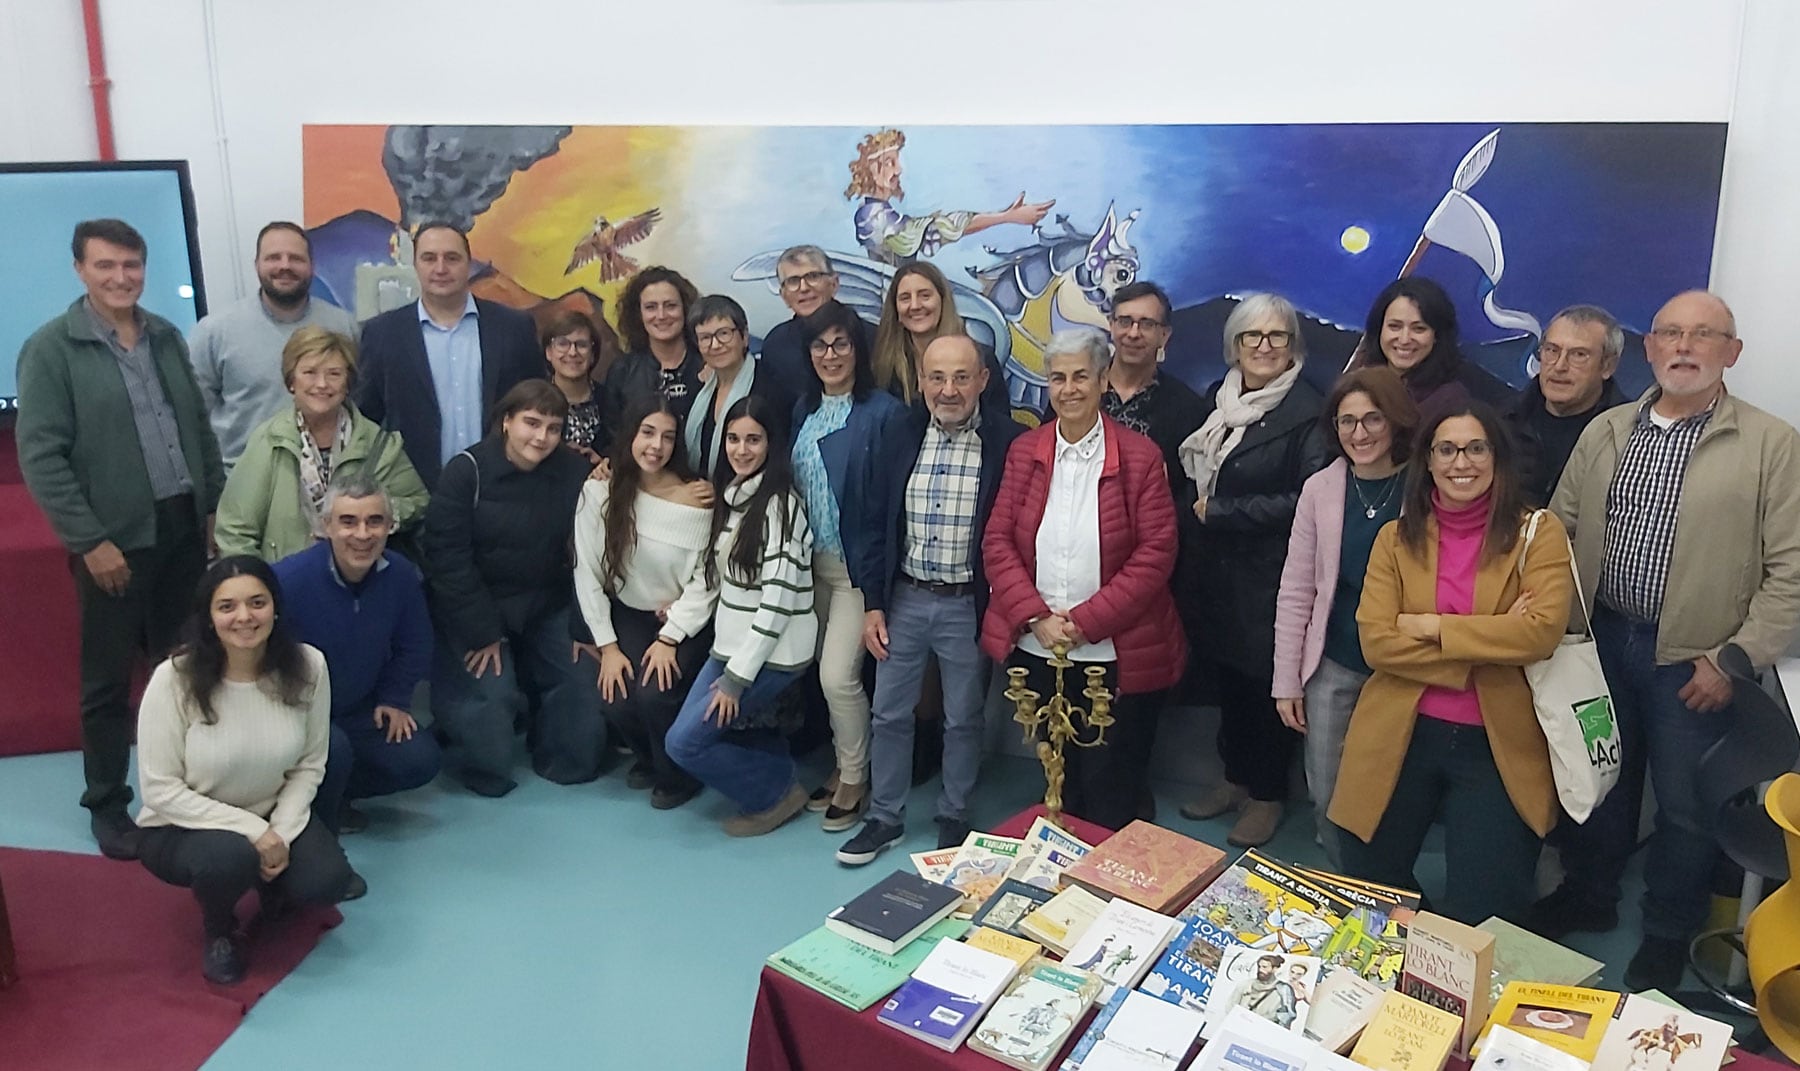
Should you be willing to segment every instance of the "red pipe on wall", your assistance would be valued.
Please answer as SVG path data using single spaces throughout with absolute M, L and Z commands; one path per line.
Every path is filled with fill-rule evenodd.
M 82 0 L 82 6 L 90 75 L 89 84 L 93 99 L 94 120 L 100 160 L 111 161 L 116 159 L 109 95 L 111 83 L 107 76 L 98 4 L 100 0 Z

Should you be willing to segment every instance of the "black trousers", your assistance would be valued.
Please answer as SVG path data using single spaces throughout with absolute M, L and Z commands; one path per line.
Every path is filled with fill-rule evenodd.
M 1118 696 L 1117 663 L 1079 663 L 1064 671 L 1064 694 L 1076 705 L 1085 709 L 1091 704 L 1082 694 L 1087 684 L 1084 666 L 1097 665 L 1104 668 L 1103 684 L 1115 693 L 1110 710 L 1115 721 L 1106 731 L 1104 746 L 1080 747 L 1071 742 L 1065 747 L 1064 809 L 1067 813 L 1115 831 L 1137 818 L 1148 783 L 1148 771 L 1159 716 L 1168 690 Z M 1043 659 L 1015 649 L 1005 666 L 1026 669 L 1026 686 L 1039 694 L 1039 705 L 1055 694 L 1055 670 Z M 1092 739 L 1091 732 L 1081 732 L 1077 738 Z M 1039 738 L 1047 737 L 1040 726 Z
M 1459 725 L 1419 715 L 1392 796 L 1371 840 L 1366 843 L 1347 830 L 1339 836 L 1346 874 L 1367 880 L 1414 889 L 1421 888 L 1413 872 L 1425 836 L 1434 819 L 1442 818 L 1446 858 L 1445 895 L 1431 909 L 1473 926 L 1494 915 L 1516 920 L 1532 900 L 1540 839 L 1518 814 L 1506 792 L 1490 748 L 1485 727 Z M 1353 774 L 1347 770 L 1340 774 L 1340 785 Z
M 607 721 L 632 750 L 636 761 L 652 768 L 656 777 L 654 788 L 672 792 L 697 788 L 700 783 L 669 758 L 664 742 L 682 707 L 692 681 L 706 661 L 711 647 L 710 629 L 680 643 L 675 654 L 680 675 L 666 691 L 655 683 L 639 684 L 643 656 L 663 626 L 654 612 L 639 610 L 613 600 L 610 611 L 619 648 L 633 667 L 627 678 L 626 698 L 611 702 L 602 699 L 602 709 Z
M 1227 782 L 1245 788 L 1253 800 L 1277 802 L 1287 799 L 1293 763 L 1303 737 L 1282 724 L 1271 696 L 1272 678 L 1251 676 L 1224 664 L 1216 665 L 1220 712 L 1218 746 Z
M 191 889 L 201 908 L 207 938 L 228 936 L 236 929 L 235 906 L 246 892 L 263 886 L 259 856 L 252 842 L 239 832 L 161 826 L 144 829 L 138 856 L 147 870 L 166 883 Z M 337 839 L 315 816 L 289 846 L 289 867 L 266 885 L 295 903 L 334 904 L 341 899 L 352 872 Z
M 134 795 L 126 782 L 133 721 L 129 690 L 135 655 L 142 653 L 155 663 L 174 645 L 180 626 L 189 615 L 206 561 L 205 541 L 197 523 L 192 497 L 186 494 L 155 503 L 156 541 L 152 547 L 125 553 L 131 577 L 123 594 L 107 595 L 93 581 L 80 555 L 69 558 L 80 614 L 81 719 L 86 786 L 80 804 L 96 813 L 125 810 Z

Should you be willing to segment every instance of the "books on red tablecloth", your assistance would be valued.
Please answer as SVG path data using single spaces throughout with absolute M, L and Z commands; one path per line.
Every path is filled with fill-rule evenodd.
M 884 999 L 915 970 L 938 940 L 956 940 L 968 927 L 967 921 L 944 919 L 892 956 L 838 935 L 823 925 L 774 953 L 766 960 L 768 967 L 860 1013 Z
M 970 1048 L 1023 1071 L 1041 1071 L 1050 1063 L 1098 995 L 1102 983 L 1090 973 L 1069 968 L 1039 956 L 1025 964 L 1004 994 L 997 1000 L 968 1043 Z
M 1078 884 L 1104 898 L 1121 897 L 1155 912 L 1171 914 L 1181 909 L 1225 869 L 1228 861 L 1224 851 L 1146 821 L 1135 820 L 1082 856 L 1063 873 L 1064 882 Z
M 906 981 L 888 998 L 878 1016 L 880 1021 L 948 1052 L 958 1048 L 1018 971 L 1020 964 L 1004 956 L 958 941 L 939 941 Z
M 1152 911 L 1122 898 L 1114 898 L 1066 953 L 1063 961 L 1074 968 L 1091 971 L 1108 984 L 1132 988 L 1159 959 L 1179 925 L 1173 918 Z

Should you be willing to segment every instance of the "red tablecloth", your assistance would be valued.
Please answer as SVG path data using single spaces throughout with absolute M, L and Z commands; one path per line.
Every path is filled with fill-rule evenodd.
M 973 1069 L 988 1071 L 1004 1066 L 965 1047 L 952 1054 L 945 1052 L 878 1022 L 880 1003 L 858 1014 L 800 983 L 766 967 L 762 972 L 752 1019 L 747 1060 L 747 1071 L 916 1071 L 920 1069 Z M 1015 816 L 991 831 L 999 835 L 1018 837 L 1026 832 L 1034 818 L 1044 813 L 1041 804 Z M 1071 832 L 1092 844 L 1111 835 L 1106 829 L 1070 817 Z M 1082 1035 L 1093 1012 L 1070 1036 L 1069 1047 Z
M 76 599 L 66 554 L 23 484 L 0 484 L 0 593 L 4 593 L 4 610 L 0 617 L 0 705 L 0 756 L 79 749 L 80 745 L 79 712 L 79 637 Z

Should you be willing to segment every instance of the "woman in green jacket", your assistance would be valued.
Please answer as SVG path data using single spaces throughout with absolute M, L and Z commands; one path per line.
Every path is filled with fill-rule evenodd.
M 310 325 L 295 332 L 282 351 L 283 378 L 295 401 L 294 408 L 275 415 L 252 432 L 244 452 L 229 475 L 218 508 L 215 537 L 221 555 L 250 554 L 272 562 L 307 548 L 321 534 L 321 511 L 331 476 L 373 466 L 372 474 L 393 500 L 393 530 L 403 532 L 423 516 L 429 494 L 404 452 L 401 437 L 360 414 L 348 399 L 356 374 L 356 345 L 350 338 Z

